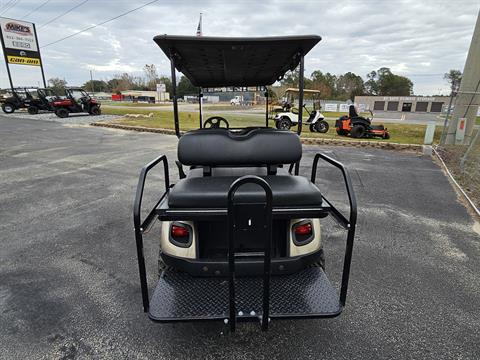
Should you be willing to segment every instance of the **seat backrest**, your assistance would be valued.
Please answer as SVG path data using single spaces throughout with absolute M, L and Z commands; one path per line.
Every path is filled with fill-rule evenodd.
M 257 128 L 245 132 L 235 133 L 226 129 L 201 129 L 187 132 L 179 139 L 178 148 L 178 159 L 182 164 L 190 166 L 255 166 L 288 164 L 295 163 L 301 159 L 302 148 L 299 136 L 293 132 L 268 128 Z

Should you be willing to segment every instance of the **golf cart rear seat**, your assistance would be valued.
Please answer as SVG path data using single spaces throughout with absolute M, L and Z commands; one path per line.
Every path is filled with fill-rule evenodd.
M 185 134 L 180 138 L 178 146 L 178 157 L 181 164 L 197 167 L 191 170 L 186 178 L 179 180 L 170 191 L 169 198 L 169 208 L 226 208 L 228 191 L 232 183 L 241 176 L 247 174 L 259 175 L 271 186 L 273 198 L 273 206 L 279 207 L 286 206 L 320 206 L 322 202 L 322 196 L 318 188 L 305 177 L 291 175 L 285 170 L 277 166 L 295 163 L 300 160 L 302 151 L 300 139 L 297 135 L 291 132 L 267 128 L 257 128 L 235 134 L 227 129 L 203 129 L 190 132 Z M 249 184 L 241 188 L 237 194 L 238 200 L 248 202 L 259 202 L 264 200 L 265 194 L 264 190 L 258 186 Z

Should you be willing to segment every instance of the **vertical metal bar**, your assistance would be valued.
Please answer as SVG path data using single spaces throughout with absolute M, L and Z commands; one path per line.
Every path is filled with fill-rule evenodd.
M 8 58 L 6 51 L 5 44 L 3 38 L 3 34 L 0 26 L 0 38 L 2 46 L 5 62 L 10 85 L 12 92 L 14 92 L 14 89 L 11 75 L 9 67 Z M 38 47 L 38 43 L 37 41 L 37 45 Z
M 47 87 L 45 77 L 43 66 L 43 61 L 41 57 L 40 48 L 37 35 L 35 24 L 33 24 L 33 27 L 35 36 L 35 40 L 37 45 L 40 62 L 41 73 L 44 87 L 45 88 Z
M 264 256 L 264 263 L 263 286 L 263 299 L 262 322 L 262 330 L 264 331 L 268 330 L 269 320 L 269 312 L 270 290 L 271 266 L 271 257 L 272 235 L 272 202 L 271 191 L 269 196 L 268 190 L 264 188 L 266 194 L 265 217 L 265 227 L 266 235 L 265 233 Z
M 177 137 L 180 137 L 179 121 L 178 114 L 177 90 L 176 78 L 175 61 L 175 56 L 173 52 L 170 53 L 171 68 L 172 88 L 173 98 L 174 118 L 175 130 Z
M 229 323 L 230 331 L 234 332 L 236 327 L 236 318 L 235 295 L 235 258 L 234 260 L 235 244 L 234 238 L 235 230 L 235 221 L 233 201 L 233 196 L 236 188 L 232 191 L 232 187 L 229 192 L 228 201 L 228 215 L 227 219 L 228 223 L 228 257 L 229 279 Z
M 269 112 L 268 109 L 269 109 L 268 106 L 268 89 L 266 86 L 265 90 L 266 106 L 266 113 L 265 117 L 266 121 L 266 125 L 267 129 L 269 125 L 268 119 L 269 121 L 268 116 L 269 115 L 268 112 Z
M 297 134 L 300 135 L 302 130 L 302 122 L 303 110 L 304 88 L 304 55 L 302 54 L 300 55 L 299 76 L 299 102 L 298 117 L 298 121 Z
M 200 86 L 199 91 L 199 124 L 199 128 L 201 129 L 203 125 L 202 105 L 203 105 L 203 90 Z

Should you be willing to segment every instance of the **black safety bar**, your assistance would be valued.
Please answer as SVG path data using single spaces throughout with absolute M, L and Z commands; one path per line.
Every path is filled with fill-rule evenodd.
M 149 227 L 155 216 L 155 210 L 159 204 L 165 197 L 169 190 L 170 185 L 169 178 L 168 162 L 166 156 L 162 155 L 149 163 L 142 168 L 138 182 L 134 204 L 134 225 L 139 271 L 141 285 L 142 297 L 144 312 L 147 312 L 149 308 L 149 298 L 145 262 L 143 248 L 143 239 L 142 232 Z M 148 172 L 163 160 L 164 168 L 165 192 L 160 199 L 149 213 L 143 222 L 141 220 L 141 207 L 145 183 Z
M 266 231 L 265 237 L 264 250 L 263 292 L 263 306 L 261 324 L 263 331 L 268 330 L 269 316 L 270 285 L 271 267 L 271 253 L 272 231 L 272 206 L 273 198 L 271 188 L 267 182 L 258 176 L 247 175 L 240 178 L 233 182 L 228 193 L 228 253 L 229 275 L 229 322 L 231 332 L 235 331 L 236 321 L 235 290 L 235 230 L 236 225 L 234 209 L 234 196 L 239 187 L 245 184 L 255 184 L 261 186 L 265 192 L 265 218 L 264 227 Z
M 321 153 L 317 153 L 314 158 L 312 167 L 311 182 L 315 184 L 318 161 L 321 159 L 338 168 L 342 173 L 344 179 L 350 206 L 350 212 L 348 220 L 333 206 L 327 201 L 330 206 L 332 214 L 335 218 L 341 222 L 348 231 L 341 284 L 340 299 L 340 305 L 345 306 L 348 287 L 349 278 L 353 247 L 357 215 L 357 205 L 351 179 L 347 170 L 343 164 Z

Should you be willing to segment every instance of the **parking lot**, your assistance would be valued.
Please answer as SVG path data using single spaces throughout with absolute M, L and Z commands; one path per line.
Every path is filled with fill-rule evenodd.
M 58 122 L 12 118 L 1 115 L 0 120 L 0 226 L 1 230 L 0 281 L 0 358 L 149 358 L 214 359 L 218 358 L 253 359 L 356 359 L 392 358 L 411 359 L 474 359 L 480 357 L 480 244 L 479 227 L 468 213 L 440 168 L 431 158 L 413 153 L 351 148 L 305 147 L 301 171 L 306 176 L 315 152 L 324 151 L 348 165 L 357 194 L 359 217 L 346 310 L 339 318 L 324 320 L 274 321 L 269 332 L 262 333 L 257 323 L 240 324 L 233 336 L 221 323 L 198 323 L 154 324 L 142 311 L 133 231 L 132 204 L 140 167 L 163 152 L 169 156 L 172 177 L 176 177 L 176 137 L 84 126 L 67 126 Z M 329 221 L 325 226 L 327 261 L 327 271 L 337 283 L 345 241 Z M 158 242 L 155 228 L 145 240 L 150 285 L 154 280 Z M 164 190 L 160 187 L 150 189 L 150 194 Z

